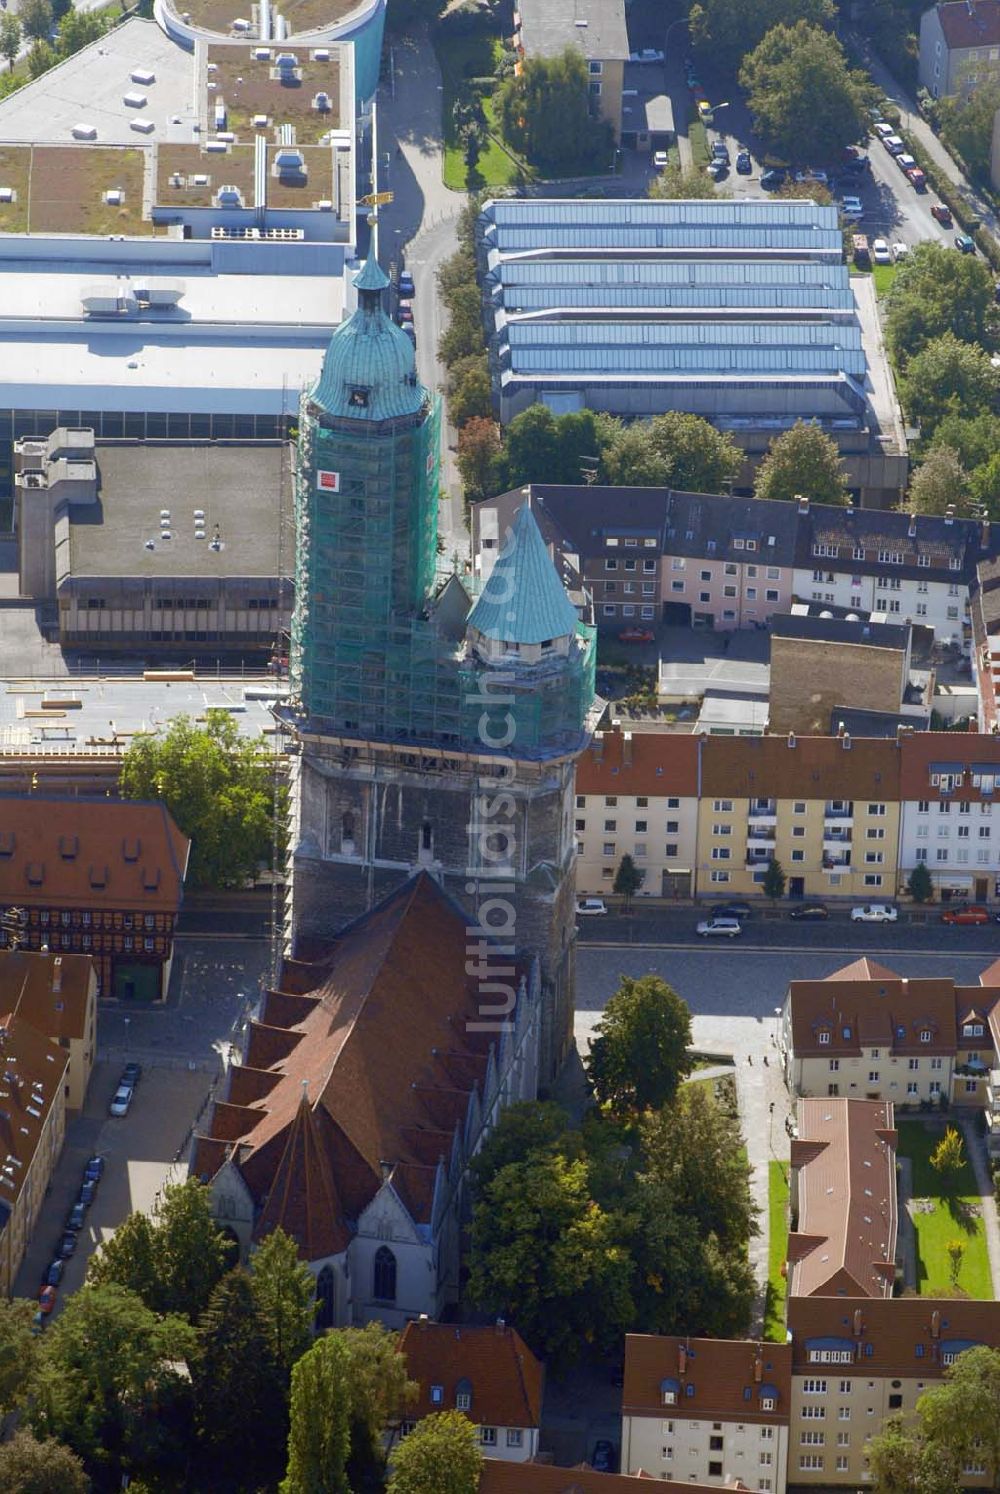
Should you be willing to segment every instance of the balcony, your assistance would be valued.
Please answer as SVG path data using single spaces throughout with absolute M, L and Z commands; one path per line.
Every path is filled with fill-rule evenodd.
M 835 851 L 842 847 L 852 845 L 852 831 L 848 829 L 841 830 L 833 829 L 825 829 L 823 839 L 823 849 Z
M 774 830 L 761 828 L 747 830 L 747 840 L 749 846 L 766 846 L 773 848 L 776 842 L 776 836 Z
M 752 800 L 748 812 L 748 820 L 750 824 L 775 826 L 777 817 L 777 806 L 775 800 Z
M 853 818 L 853 803 L 836 807 L 828 802 L 825 807 L 824 816 L 824 824 L 848 821 Z
M 822 859 L 822 866 L 824 870 L 831 871 L 838 871 L 851 867 L 851 856 L 849 850 L 839 855 L 824 853 Z

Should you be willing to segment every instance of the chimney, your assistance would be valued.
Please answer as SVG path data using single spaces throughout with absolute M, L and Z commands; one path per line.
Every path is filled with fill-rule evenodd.
M 954 519 L 955 508 L 954 504 L 949 504 L 946 508 L 944 521 L 945 525 L 953 525 Z
M 838 723 L 838 728 L 837 735 L 840 737 L 844 737 L 846 728 L 842 719 Z
M 863 1323 L 862 1310 L 859 1308 L 854 1310 L 853 1319 L 853 1329 L 855 1337 L 860 1337 L 863 1332 Z
M 506 1327 L 505 1319 L 501 1317 L 497 1317 L 495 1325 L 495 1328 L 497 1336 L 505 1336 L 507 1330 Z
M 623 736 L 622 765 L 627 768 L 631 768 L 633 759 L 632 754 L 632 732 L 625 732 Z
M 796 745 L 796 738 L 794 732 L 789 732 L 787 736 L 787 745 L 789 749 L 794 749 Z
M 753 1379 L 755 1383 L 760 1384 L 762 1380 L 763 1364 L 759 1347 L 758 1346 L 755 1356 L 753 1368 Z
M 388 1182 L 391 1176 L 393 1169 L 393 1163 L 385 1159 L 380 1159 L 379 1164 L 383 1183 Z
M 801 515 L 807 515 L 809 512 L 809 498 L 801 494 L 795 494 L 798 506 L 798 513 Z
M 984 518 L 982 522 L 981 531 L 981 548 L 985 551 L 989 550 L 991 539 L 991 526 L 988 518 Z
M 687 1353 L 684 1344 L 678 1344 L 678 1372 L 682 1377 L 686 1372 L 686 1363 Z
M 915 538 L 917 533 L 916 518 L 915 514 L 911 513 L 909 519 L 908 536 L 911 538 Z
M 850 750 L 852 745 L 851 737 L 849 733 L 845 731 L 842 736 L 842 744 L 843 750 Z
M 936 1340 L 940 1338 L 940 1311 L 934 1310 L 931 1316 L 931 1337 Z
M 59 994 L 61 991 L 62 969 L 62 961 L 61 956 L 56 955 L 53 961 L 51 987 L 53 994 Z
M 427 1328 L 429 1321 L 428 1313 L 420 1313 L 418 1319 L 419 1329 L 424 1332 Z

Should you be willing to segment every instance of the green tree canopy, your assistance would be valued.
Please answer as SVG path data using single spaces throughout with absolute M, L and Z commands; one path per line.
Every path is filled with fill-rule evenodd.
M 694 1065 L 688 1049 L 691 1039 L 690 1011 L 686 1003 L 658 976 L 648 975 L 637 979 L 623 976 L 619 988 L 609 1000 L 597 1025 L 585 1065 L 597 1099 L 618 1114 L 629 1114 L 665 1105 L 673 1099 L 681 1082 Z
M 211 1217 L 209 1188 L 193 1177 L 179 1184 L 167 1184 L 152 1219 L 133 1212 L 89 1263 L 88 1280 L 95 1285 L 115 1283 L 136 1293 L 152 1311 L 181 1313 L 193 1323 L 198 1320 L 227 1265 L 231 1247 Z
M 937 424 L 950 414 L 968 418 L 992 409 L 1000 386 L 1000 378 L 985 348 L 962 342 L 950 331 L 928 342 L 909 362 L 901 386 L 901 400 L 911 419 L 920 423 L 925 439 L 933 436 Z
M 460 433 L 460 439 L 466 425 L 474 421 L 485 421 L 495 429 L 495 423 L 492 418 L 492 393 L 490 376 L 485 353 L 481 352 L 458 359 L 450 368 L 446 385 L 450 417 Z M 499 451 L 499 438 L 495 435 L 495 448 Z
M 518 75 L 507 78 L 497 93 L 498 118 L 504 138 L 511 147 L 550 176 L 565 176 L 611 158 L 611 127 L 593 116 L 590 109 L 589 74 L 583 54 L 572 44 L 555 56 L 534 55 L 526 58 Z
M 48 0 L 22 0 L 18 8 L 18 17 L 24 35 L 30 39 L 43 42 L 47 39 L 53 23 L 52 10 Z
M 5 11 L 0 19 L 0 54 L 12 68 L 19 51 L 21 42 L 21 27 L 17 17 Z
M 265 1236 L 252 1258 L 251 1288 L 261 1324 L 274 1360 L 282 1374 L 289 1378 L 293 1365 L 310 1346 L 316 1305 L 314 1276 L 300 1259 L 295 1241 L 278 1227 Z
M 971 507 L 969 495 L 969 478 L 956 451 L 944 445 L 934 445 L 912 473 L 906 503 L 912 512 L 922 515 L 944 515 L 951 508 L 961 515 Z
M 179 1315 L 157 1316 L 135 1294 L 115 1284 L 97 1286 L 88 1285 L 66 1298 L 61 1312 L 42 1339 L 35 1396 L 28 1417 L 36 1433 L 54 1437 L 72 1449 L 101 1481 L 116 1488 L 122 1472 L 137 1472 L 156 1465 L 171 1466 L 171 1424 L 163 1409 L 185 1390 L 184 1367 L 195 1361 L 197 1342 L 195 1330 Z
M 626 854 L 622 858 L 616 872 L 612 888 L 614 895 L 623 897 L 625 911 L 629 911 L 634 896 L 641 888 L 645 879 L 645 872 L 637 867 L 633 858 Z
M 988 410 L 969 417 L 949 413 L 939 422 L 934 431 L 933 444 L 949 447 L 956 450 L 965 469 L 971 473 L 976 468 L 989 462 L 992 457 L 1000 451 L 1000 417 Z
M 501 487 L 508 488 L 537 483 L 579 484 L 588 469 L 596 471 L 602 448 L 604 428 L 591 410 L 584 410 L 557 416 L 546 406 L 535 403 L 513 418 L 507 428 L 503 450 L 497 464 L 497 477 Z
M 481 1193 L 503 1167 L 525 1160 L 529 1155 L 541 1153 L 580 1156 L 580 1138 L 574 1133 L 570 1136 L 569 1118 L 561 1106 L 552 1101 L 527 1101 L 511 1105 L 502 1112 L 497 1123 L 471 1161 L 470 1172 L 475 1192 Z
M 471 1229 L 469 1295 L 481 1309 L 517 1322 L 520 1331 L 537 1352 L 563 1365 L 578 1357 L 585 1342 L 611 1346 L 632 1320 L 633 1306 L 629 1295 L 630 1259 L 617 1221 L 591 1198 L 587 1161 L 540 1153 L 503 1167 L 485 1187 L 475 1204 Z
M 31 1392 L 37 1356 L 38 1342 L 32 1331 L 36 1303 L 29 1298 L 0 1299 L 0 1416 L 6 1416 L 23 1405 Z
M 951 1186 L 965 1163 L 964 1148 L 961 1133 L 954 1127 L 948 1126 L 939 1142 L 930 1155 L 930 1165 L 939 1173 L 946 1188 Z
M 111 17 L 100 12 L 69 9 L 60 20 L 58 31 L 59 37 L 58 46 L 61 57 L 68 57 L 95 41 L 105 34 L 111 22 Z
M 389 1494 L 477 1494 L 482 1456 L 479 1448 L 477 1429 L 461 1412 L 449 1411 L 423 1418 L 396 1449 L 393 1460 L 393 1468 L 388 1486 Z
M 500 451 L 500 439 L 495 421 L 491 418 L 472 416 L 460 427 L 458 435 L 457 465 L 462 479 L 466 500 L 474 502 L 491 495 L 494 490 L 494 474 Z
M 351 1489 L 382 1488 L 386 1463 L 385 1430 L 416 1398 L 418 1385 L 408 1378 L 406 1361 L 398 1351 L 398 1337 L 379 1323 L 374 1321 L 362 1328 L 348 1328 L 338 1331 L 345 1345 L 350 1398 L 349 1421 L 350 1435 L 349 1480 Z
M 832 26 L 836 18 L 836 7 L 831 0 L 765 0 L 748 8 L 742 0 L 696 0 L 690 9 L 689 28 L 694 53 L 713 68 L 734 76 L 745 56 L 755 48 L 773 27 L 790 26 L 801 20 L 820 26 Z
M 696 1225 L 674 1202 L 668 1185 L 651 1175 L 643 1179 L 629 1213 L 623 1217 L 624 1236 L 633 1265 L 634 1324 L 639 1331 L 663 1333 L 693 1333 L 716 1337 L 745 1337 L 757 1286 L 744 1248 L 724 1247 L 714 1234 L 700 1235 Z
M 937 1448 L 923 1443 L 915 1429 L 908 1427 L 900 1417 L 889 1417 L 881 1431 L 866 1441 L 866 1455 L 872 1478 L 871 1487 L 875 1494 L 959 1494 L 961 1483 L 957 1461 Z
M 672 161 L 662 172 L 651 180 L 648 189 L 648 196 L 652 199 L 669 199 L 710 200 L 720 195 L 716 184 L 706 170 L 693 166 L 685 168 Z
M 968 98 L 956 97 L 939 99 L 941 135 L 947 146 L 961 158 L 972 177 L 985 186 L 990 186 L 991 150 L 994 119 L 1000 104 L 1000 83 L 983 81 L 974 88 Z
M 763 893 L 774 902 L 784 896 L 786 885 L 786 875 L 780 862 L 772 855 L 768 861 L 762 886 Z
M 241 1494 L 248 1489 L 274 1487 L 283 1467 L 288 1433 L 287 1410 L 282 1379 L 248 1273 L 239 1268 L 227 1274 L 214 1289 L 199 1326 L 200 1351 L 193 1373 L 201 1456 L 213 1490 Z
M 917 863 L 908 878 L 907 887 L 910 895 L 917 904 L 925 904 L 933 899 L 933 883 L 926 863 L 921 861 Z
M 281 1494 L 350 1494 L 347 1472 L 351 1394 L 348 1354 L 343 1335 L 332 1333 L 317 1339 L 312 1346 L 296 1363 L 292 1371 L 287 1471 L 280 1487 Z
M 750 1194 L 750 1169 L 741 1140 L 738 1123 L 725 1112 L 703 1085 L 684 1084 L 671 1106 L 647 1114 L 642 1123 L 644 1169 L 639 1180 L 645 1186 L 654 1186 L 673 1201 L 673 1209 L 694 1223 L 694 1233 L 700 1237 L 714 1236 L 725 1249 L 744 1250 L 750 1238 L 758 1233 L 757 1211 Z
M 960 1468 L 973 1463 L 985 1464 L 991 1488 L 996 1489 L 1000 1483 L 1000 1349 L 978 1346 L 962 1353 L 945 1371 L 945 1379 L 922 1395 L 917 1404 L 918 1417 L 925 1440 L 953 1458 Z
M 743 454 L 731 439 L 699 416 L 680 411 L 673 411 L 613 431 L 613 440 L 603 451 L 602 472 L 604 480 L 615 485 L 668 486 L 685 491 L 718 493 L 734 478 L 743 461 Z
M 242 736 L 230 715 L 221 709 L 208 709 L 203 727 L 184 716 L 175 717 L 164 734 L 136 737 L 123 758 L 120 779 L 121 796 L 131 799 L 164 800 L 181 830 L 193 840 L 188 880 L 193 886 L 239 886 L 255 874 L 261 863 L 270 863 L 273 834 L 273 764 L 265 746 Z
M 975 510 L 985 510 L 990 518 L 995 520 L 1000 512 L 1000 449 L 989 460 L 978 466 L 969 475 L 968 493 L 970 503 Z
M 473 356 L 482 351 L 484 340 L 482 317 L 482 299 L 477 284 L 464 282 L 449 291 L 447 302 L 449 317 L 448 324 L 440 339 L 439 355 L 445 366 L 451 366 L 460 359 Z
M 748 95 L 748 103 L 754 123 L 767 147 L 792 163 L 824 162 L 839 156 L 844 147 L 867 137 L 869 122 L 868 111 L 877 95 L 867 74 L 849 69 L 840 43 L 830 33 L 801 19 L 793 25 L 778 25 L 769 30 L 756 48 L 747 55 L 740 70 L 740 81 Z
M 842 505 L 848 504 L 847 487 L 839 452 L 835 441 L 816 425 L 798 420 L 794 426 L 773 439 L 756 475 L 753 495 L 758 498 L 791 501 L 801 494 L 816 503 Z
M 23 1429 L 16 1432 L 11 1440 L 0 1445 L 0 1486 L 6 1494 L 87 1494 L 92 1485 L 80 1459 L 68 1448 L 53 1439 L 36 1440 L 29 1431 Z
M 987 341 L 993 316 L 993 278 L 987 263 L 977 256 L 958 254 L 952 248 L 934 241 L 926 241 L 915 246 L 912 252 L 898 266 L 884 309 L 886 341 L 901 367 L 932 340 L 950 331 L 962 342 L 983 343 Z

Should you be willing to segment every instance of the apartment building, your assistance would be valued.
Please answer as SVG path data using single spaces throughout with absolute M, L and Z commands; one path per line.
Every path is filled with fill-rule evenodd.
M 824 1098 L 800 1100 L 798 1107 L 798 1137 L 791 1142 L 790 1207 L 795 1227 L 789 1232 L 786 1263 L 789 1296 L 891 1297 L 896 1280 L 897 1204 L 895 1171 L 897 1138 L 892 1102 Z
M 82 1110 L 96 1053 L 96 1011 L 98 984 L 93 959 L 81 954 L 56 954 L 18 949 L 2 949 L 0 953 L 0 1011 L 20 1017 L 59 1045 L 68 1058 L 64 1089 L 65 1106 L 70 1113 Z
M 839 618 L 794 614 L 771 620 L 769 730 L 777 734 L 824 735 L 834 731 L 844 711 L 884 711 L 894 715 L 916 709 L 915 725 L 926 725 L 929 714 L 921 696 L 917 705 L 910 706 L 911 628 L 853 617 Z
M 625 1342 L 621 1464 L 623 1471 L 685 1483 L 699 1481 L 710 1486 L 741 1487 L 770 1494 L 784 1494 L 789 1432 L 791 1349 L 787 1344 L 629 1334 Z
M 698 894 L 760 895 L 769 860 L 773 855 L 784 867 L 789 897 L 843 897 L 875 899 L 892 895 L 896 886 L 899 819 L 899 744 L 897 740 L 810 737 L 800 738 L 791 733 L 786 737 L 703 738 L 701 746 L 696 871 Z
M 645 878 L 637 896 L 686 897 L 694 895 L 693 875 L 697 849 L 699 737 L 690 735 L 650 732 L 632 734 L 616 730 L 597 734 L 577 764 L 575 814 L 577 853 L 577 890 L 583 894 L 610 893 L 621 858 L 629 854 Z
M 978 563 L 1000 553 L 1000 527 L 970 520 L 811 504 L 806 498 L 795 504 L 650 488 L 535 485 L 473 506 L 473 567 L 485 578 L 516 511 L 528 498 L 552 555 L 581 574 L 594 597 L 596 622 L 610 631 L 659 620 L 723 630 L 766 626 L 775 613 L 787 613 L 794 599 L 883 615 L 887 621 L 931 627 L 938 642 L 969 642 L 968 600 Z
M 543 1385 L 543 1366 L 516 1331 L 499 1319 L 494 1326 L 432 1323 L 424 1314 L 407 1324 L 399 1338 L 399 1351 L 405 1356 L 408 1376 L 418 1385 L 417 1397 L 402 1427 L 404 1436 L 423 1417 L 449 1410 L 461 1411 L 478 1426 L 480 1446 L 488 1457 L 524 1465 L 537 1455 Z
M 918 74 L 921 85 L 936 98 L 957 95 L 966 102 L 976 87 L 996 82 L 1000 75 L 1000 7 L 995 0 L 946 0 L 925 11 L 920 20 Z
M 517 0 L 514 16 L 513 46 L 521 59 L 534 56 L 555 57 L 571 46 L 580 51 L 586 64 L 591 112 L 610 124 L 616 144 L 621 136 L 624 74 L 629 55 L 625 0 Z
M 970 603 L 972 630 L 972 664 L 977 693 L 977 724 L 981 732 L 997 732 L 1000 728 L 1000 560 L 986 559 L 979 562 Z
M 886 615 L 888 622 L 909 622 L 933 628 L 936 640 L 967 646 L 970 639 L 968 600 L 977 562 L 1000 548 L 1000 526 L 946 516 L 914 516 L 903 513 L 812 505 L 805 498 L 799 502 L 799 526 L 793 587 L 798 598 Z
M 898 875 L 901 892 L 913 868 L 922 862 L 929 871 L 935 892 L 942 902 L 964 898 L 979 901 L 1000 897 L 1000 746 L 996 735 L 963 733 L 904 733 L 900 745 L 901 820 Z
M 68 1055 L 61 1045 L 26 1018 L 9 1009 L 0 1017 L 0 1150 L 6 1158 L 0 1166 L 0 1292 L 9 1296 L 33 1231 L 65 1138 Z
M 791 1094 L 803 1097 L 835 1096 L 892 1102 L 899 1110 L 943 1103 L 986 1108 L 989 1121 L 994 1108 L 992 1080 L 1000 1047 L 1000 961 L 981 972 L 979 985 L 957 986 L 952 978 L 907 978 L 864 956 L 821 980 L 792 980 L 786 993 L 779 1022 L 779 1037 L 785 1080 Z
M 869 1438 L 881 1431 L 886 1416 L 912 1414 L 919 1396 L 940 1380 L 948 1366 L 964 1351 L 981 1343 L 1000 1348 L 1000 1302 L 914 1297 L 854 1298 L 793 1295 L 788 1298 L 788 1330 L 792 1361 L 788 1483 L 798 1488 L 861 1488 L 871 1480 L 864 1449 Z M 974 1464 L 964 1470 L 963 1484 L 971 1488 L 990 1487 L 985 1468 Z

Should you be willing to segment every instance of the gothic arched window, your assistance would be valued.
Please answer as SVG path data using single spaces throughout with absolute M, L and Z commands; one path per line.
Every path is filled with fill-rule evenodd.
M 320 1330 L 332 1327 L 334 1323 L 335 1309 L 335 1298 L 334 1275 L 332 1267 L 326 1264 L 320 1271 L 317 1280 L 316 1290 L 317 1310 L 315 1318 L 316 1328 Z
M 393 1252 L 383 1245 L 375 1253 L 373 1265 L 373 1296 L 377 1301 L 395 1302 L 396 1296 L 397 1262 Z

